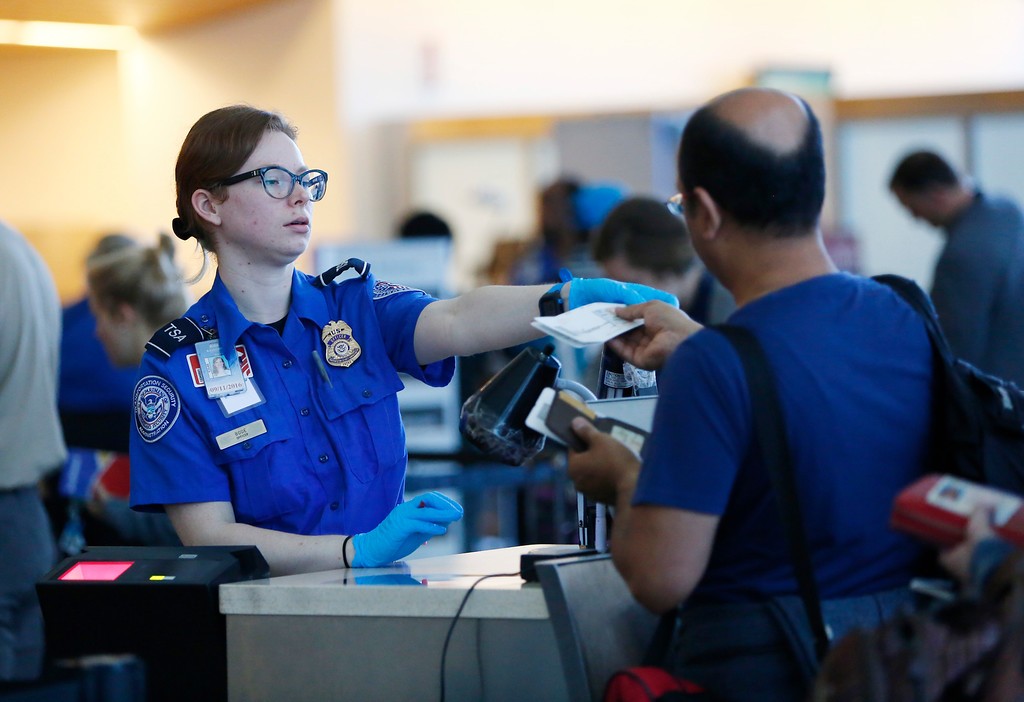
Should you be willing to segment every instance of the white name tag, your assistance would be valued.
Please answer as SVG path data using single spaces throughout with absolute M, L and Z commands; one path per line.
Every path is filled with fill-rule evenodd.
M 263 420 L 260 419 L 219 435 L 216 438 L 218 446 L 222 450 L 238 444 L 248 439 L 267 433 L 267 429 Z

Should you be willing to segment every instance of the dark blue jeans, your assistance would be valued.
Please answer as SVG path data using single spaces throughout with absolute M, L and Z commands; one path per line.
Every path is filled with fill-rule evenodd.
M 37 678 L 41 674 L 44 655 L 43 620 L 34 585 L 56 562 L 57 552 L 50 524 L 36 487 L 31 486 L 19 489 L 0 491 L 0 680 L 29 680 Z

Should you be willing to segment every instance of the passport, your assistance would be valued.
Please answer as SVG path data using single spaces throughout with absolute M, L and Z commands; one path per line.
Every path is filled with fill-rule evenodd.
M 950 475 L 930 474 L 916 481 L 899 493 L 895 499 L 890 522 L 892 527 L 942 547 L 952 546 L 963 540 L 970 516 L 979 507 L 989 507 L 992 511 L 992 528 L 1001 537 L 1018 546 L 1024 546 L 1024 500 L 1011 493 Z
M 599 430 L 608 434 L 639 454 L 649 436 L 648 432 L 616 418 L 600 415 L 576 396 L 562 389 L 554 395 L 544 421 L 547 429 L 563 443 L 575 451 L 585 450 L 586 444 L 572 431 L 571 422 L 575 417 L 581 416 L 588 420 Z

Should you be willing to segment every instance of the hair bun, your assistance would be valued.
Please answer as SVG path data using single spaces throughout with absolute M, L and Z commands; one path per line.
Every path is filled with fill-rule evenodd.
M 186 241 L 191 238 L 192 234 L 190 233 L 189 228 L 184 219 L 177 217 L 172 219 L 171 228 L 175 235 L 181 240 Z

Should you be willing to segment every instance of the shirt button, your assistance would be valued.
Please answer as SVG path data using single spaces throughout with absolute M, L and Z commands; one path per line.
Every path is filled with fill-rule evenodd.
M 370 389 L 364 389 L 362 392 L 362 397 L 367 398 L 371 397 L 373 393 Z
M 290 360 L 285 360 L 281 365 L 285 368 L 290 368 L 293 364 L 294 363 Z
M 200 316 L 200 321 L 205 323 L 209 321 L 209 319 L 208 315 L 204 314 Z
M 303 416 L 307 416 L 311 413 L 310 412 L 309 408 L 302 408 L 299 413 Z
M 332 511 L 336 511 L 339 507 L 339 502 L 333 502 L 330 504 L 330 508 Z
M 323 454 L 319 456 L 319 461 L 320 463 L 324 463 L 328 462 L 329 458 L 326 454 Z
M 249 450 L 252 446 L 251 442 L 247 441 L 242 444 L 243 449 Z

